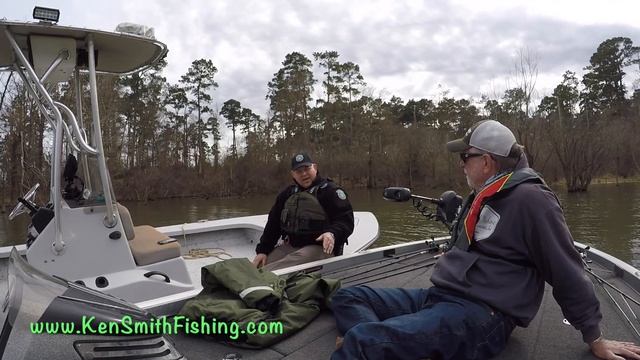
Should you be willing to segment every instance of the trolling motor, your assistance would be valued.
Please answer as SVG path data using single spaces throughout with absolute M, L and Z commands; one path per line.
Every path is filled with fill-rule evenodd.
M 384 189 L 383 194 L 384 199 L 400 202 L 405 202 L 411 199 L 415 208 L 424 216 L 429 219 L 439 221 L 445 224 L 450 231 L 452 230 L 452 225 L 459 211 L 462 204 L 462 197 L 458 195 L 453 191 L 446 191 L 438 198 L 433 198 L 412 194 L 410 189 L 402 187 L 389 187 Z M 427 203 L 437 205 L 435 213 L 430 211 Z

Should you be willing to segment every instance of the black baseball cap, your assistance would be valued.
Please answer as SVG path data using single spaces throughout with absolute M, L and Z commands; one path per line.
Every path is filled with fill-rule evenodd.
M 306 153 L 302 152 L 293 156 L 291 160 L 291 171 L 295 170 L 300 167 L 305 166 L 309 166 L 313 164 L 313 162 L 309 155 Z

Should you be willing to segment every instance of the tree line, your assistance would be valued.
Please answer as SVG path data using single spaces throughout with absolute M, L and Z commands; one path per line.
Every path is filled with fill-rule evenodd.
M 289 53 L 267 84 L 268 113 L 261 115 L 231 97 L 218 109 L 211 95 L 218 86 L 215 80 L 218 70 L 210 59 L 195 60 L 177 83 L 169 83 L 162 73 L 167 64 L 164 60 L 145 71 L 124 77 L 104 76 L 99 78 L 98 89 L 104 148 L 118 199 L 141 200 L 190 196 L 213 197 L 273 193 L 287 183 L 290 157 L 299 150 L 309 151 L 319 164 L 322 175 L 331 177 L 347 188 L 376 188 L 390 185 L 419 186 L 440 186 L 462 183 L 458 159 L 444 150 L 445 141 L 460 136 L 473 123 L 482 119 L 495 119 L 509 126 L 524 147 L 530 164 L 550 181 L 563 180 L 569 191 L 586 191 L 594 178 L 600 176 L 633 177 L 640 169 L 640 161 L 636 152 L 640 127 L 640 79 L 631 79 L 636 90 L 629 94 L 625 86 L 626 70 L 640 68 L 640 50 L 629 38 L 615 37 L 602 42 L 590 58 L 582 79 L 568 69 L 551 94 L 536 100 L 537 62 L 527 51 L 521 50 L 512 75 L 514 85 L 501 94 L 474 99 L 454 98 L 445 90 L 435 99 L 424 98 L 404 100 L 395 95 L 387 99 L 373 94 L 361 73 L 359 65 L 349 61 L 343 62 L 336 51 L 314 52 L 311 58 L 299 52 Z M 18 78 L 9 76 L 5 80 L 0 112 L 0 204 L 10 204 L 36 181 L 48 186 L 52 130 L 38 112 L 38 107 Z M 55 98 L 74 109 L 75 88 L 63 84 L 50 88 Z M 231 129 L 232 143 L 226 150 L 220 145 L 222 126 Z M 83 91 L 84 114 L 90 114 L 88 91 Z M 312 98 L 317 85 L 323 90 L 320 98 Z M 314 78 L 314 66 L 322 71 L 320 78 Z

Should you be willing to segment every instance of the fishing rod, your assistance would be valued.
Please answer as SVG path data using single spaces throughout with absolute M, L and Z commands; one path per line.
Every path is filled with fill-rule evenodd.
M 586 271 L 602 284 L 606 285 L 612 289 L 623 297 L 629 300 L 635 304 L 639 306 L 640 306 L 640 302 L 639 302 L 606 280 L 598 275 L 590 269 L 585 269 L 585 271 Z
M 421 248 L 410 252 L 390 256 L 386 256 L 383 258 L 378 258 L 356 265 L 349 266 L 349 270 L 354 270 L 365 267 L 369 266 L 375 263 L 380 263 L 388 260 L 391 261 L 395 260 L 402 261 L 421 255 L 425 252 L 425 248 Z M 426 250 L 432 249 L 437 246 L 444 241 L 436 241 L 432 239 L 425 240 Z M 330 275 L 341 272 L 345 270 L 345 268 L 341 267 L 330 271 L 324 272 L 321 274 L 324 276 Z M 387 263 L 378 267 L 381 268 L 394 264 L 392 263 Z M 349 277 L 356 276 L 354 275 L 350 275 Z
M 623 291 L 619 289 L 608 281 L 595 273 L 588 264 L 588 263 L 592 261 L 587 258 L 590 247 L 588 246 L 584 249 L 579 251 L 580 255 L 581 254 L 584 270 L 591 275 L 602 284 L 604 284 L 608 286 L 616 292 L 631 301 L 636 305 L 640 306 L 640 302 L 636 300 L 632 297 Z
M 385 270 L 392 271 L 418 265 L 423 264 L 425 260 L 430 260 L 439 258 L 439 254 L 433 255 L 425 259 L 419 259 L 419 261 L 409 262 L 405 263 L 407 260 L 418 256 L 427 254 L 429 252 L 427 250 L 423 250 L 419 252 L 407 257 L 403 258 L 391 259 L 388 263 L 381 265 L 368 269 L 363 273 L 361 272 L 346 276 L 341 278 L 341 280 L 345 280 L 354 278 L 358 278 L 351 281 L 356 281 L 374 276 L 384 274 L 380 272 L 372 273 L 378 270 Z M 396 264 L 402 264 L 392 269 L 388 269 L 386 268 Z
M 594 277 L 599 284 L 606 293 L 612 302 L 639 338 L 640 338 L 640 333 L 631 320 L 624 309 L 620 305 L 615 299 L 609 290 L 604 286 L 606 285 L 616 291 L 621 297 L 629 309 L 629 310 L 637 322 L 638 318 L 635 313 L 631 308 L 627 300 L 628 299 L 634 303 L 638 305 L 638 302 L 605 280 L 601 277 L 597 275 L 590 269 L 586 269 L 587 272 Z
M 395 269 L 388 273 L 383 273 L 365 277 L 354 280 L 346 281 L 345 284 L 363 284 L 370 283 L 375 281 L 382 280 L 392 277 L 411 272 L 421 269 L 425 269 L 435 265 L 435 261 L 431 262 L 425 263 L 419 266 L 414 266 L 411 268 L 401 271 L 393 272 Z M 382 275 L 376 278 L 373 276 L 377 276 Z M 361 281 L 366 280 L 368 281 Z
M 383 192 L 383 198 L 387 200 L 399 202 L 404 202 L 412 200 L 414 206 L 422 215 L 431 220 L 439 221 L 445 224 L 451 232 L 452 224 L 459 212 L 462 204 L 462 197 L 458 195 L 453 191 L 446 191 L 439 198 L 435 198 L 419 195 L 412 194 L 410 188 L 400 187 L 386 187 Z M 388 268 L 411 258 L 426 254 L 442 244 L 446 244 L 448 241 L 436 241 L 432 237 L 432 241 L 428 243 L 429 247 L 410 254 L 406 254 L 400 257 L 395 257 L 382 264 L 369 269 L 364 273 L 355 273 L 342 278 L 345 283 L 367 283 L 406 273 L 434 265 L 436 260 L 440 255 L 431 256 L 428 260 L 434 260 L 424 265 L 424 259 L 414 262 L 410 262 L 404 263 L 391 269 Z M 428 205 L 436 205 L 436 209 L 433 213 Z M 388 270 L 388 272 L 377 272 L 380 270 Z M 364 266 L 370 265 L 370 263 L 359 265 Z
M 638 337 L 640 339 L 640 333 L 621 305 L 617 302 L 612 294 L 607 288 L 608 287 L 617 293 L 624 302 L 635 320 L 640 323 L 640 320 L 629 304 L 629 301 L 640 307 L 640 302 L 624 292 L 624 291 L 618 288 L 608 281 L 594 272 L 588 263 L 592 261 L 587 258 L 587 255 L 590 247 L 586 247 L 585 249 L 579 251 L 581 255 L 584 269 L 587 273 L 591 275 L 606 293 L 610 300 L 622 315 Z

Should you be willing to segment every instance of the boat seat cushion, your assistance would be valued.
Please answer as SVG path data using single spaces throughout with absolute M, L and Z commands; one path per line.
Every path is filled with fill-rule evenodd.
M 167 240 L 172 240 L 166 235 L 161 233 L 151 226 L 147 225 L 143 225 L 134 227 L 135 236 L 129 243 L 132 254 L 137 265 L 142 266 L 174 258 L 181 256 L 179 243 L 176 241 L 165 243 L 158 243 Z
M 127 240 L 132 240 L 135 236 L 134 227 L 130 213 L 128 209 L 120 203 L 116 203 L 118 211 Z

